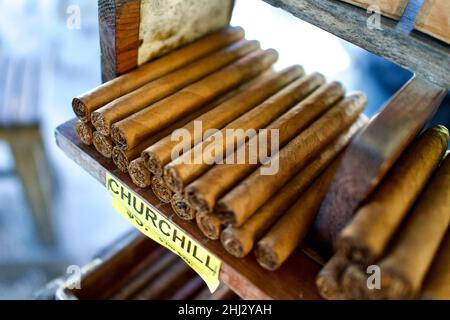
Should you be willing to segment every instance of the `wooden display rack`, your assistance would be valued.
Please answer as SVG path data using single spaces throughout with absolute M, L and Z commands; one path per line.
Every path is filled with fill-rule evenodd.
M 396 96 L 386 107 L 398 110 L 410 104 L 408 88 L 415 87 L 413 94 L 415 101 L 421 101 L 419 115 L 426 108 L 431 108 L 429 114 L 433 114 L 450 86 L 450 46 L 425 35 L 412 31 L 414 20 L 419 8 L 418 1 L 411 1 L 399 23 L 387 18 L 381 18 L 383 31 L 367 29 L 366 23 L 368 15 L 365 10 L 336 0 L 263 0 L 273 5 L 280 7 L 292 13 L 298 17 L 361 47 L 398 64 L 414 72 L 416 76 L 410 83 L 399 91 Z M 56 128 L 56 140 L 59 147 L 72 159 L 105 186 L 105 176 L 108 171 L 137 194 L 149 205 L 174 223 L 218 258 L 223 261 L 219 279 L 244 299 L 320 299 L 315 284 L 315 278 L 321 267 L 317 259 L 313 259 L 302 250 L 297 250 L 277 272 L 266 271 L 259 266 L 253 257 L 238 259 L 231 256 L 224 250 L 219 242 L 209 241 L 204 237 L 193 223 L 184 221 L 176 217 L 168 204 L 162 204 L 150 191 L 137 188 L 126 174 L 121 173 L 111 161 L 100 156 L 93 147 L 82 145 L 74 131 L 75 119 Z M 400 112 L 391 112 L 388 131 L 395 137 L 401 137 L 398 131 L 402 126 L 404 114 Z M 103 60 L 103 71 L 108 73 L 108 77 L 118 75 L 116 66 L 104 65 L 108 63 L 116 63 L 116 58 Z M 108 54 L 117 57 L 120 53 L 114 52 L 110 45 Z M 102 36 L 102 46 L 112 39 Z M 368 145 L 377 152 L 372 157 L 384 152 Z M 110 3 L 114 0 L 99 1 Z M 378 174 L 378 170 L 373 170 L 374 175 Z M 103 30 L 102 34 L 111 34 Z M 108 12 L 115 11 L 108 7 Z M 388 162 L 393 159 L 383 159 Z M 365 139 L 359 141 L 373 141 Z

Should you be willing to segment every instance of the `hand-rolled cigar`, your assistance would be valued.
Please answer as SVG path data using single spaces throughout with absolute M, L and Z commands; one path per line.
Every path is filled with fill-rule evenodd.
M 344 272 L 350 263 L 344 254 L 336 253 L 327 263 L 321 270 L 318 275 L 316 279 L 316 285 L 319 291 L 320 295 L 324 298 L 328 300 L 343 300 L 346 298 L 343 292 L 341 284 L 341 278 Z
M 269 175 L 262 175 L 259 168 L 226 195 L 217 202 L 216 211 L 222 222 L 227 225 L 231 224 L 239 227 L 260 207 L 284 185 L 290 178 L 296 174 L 326 147 L 330 143 L 351 126 L 357 119 L 362 112 L 366 104 L 367 100 L 364 94 L 359 93 L 355 93 L 346 98 L 335 106 L 290 142 L 275 155 L 271 157 L 271 162 L 278 161 L 278 170 L 275 174 Z
M 195 210 L 191 207 L 182 194 L 175 193 L 172 197 L 171 202 L 171 206 L 174 211 L 177 215 L 179 217 L 184 220 L 191 220 L 195 219 L 196 214 Z
M 222 226 L 220 219 L 218 217 L 211 213 L 197 212 L 196 215 L 196 221 L 197 225 L 204 235 L 208 238 L 212 240 L 217 240 L 219 239 L 221 234 Z
M 78 121 L 75 125 L 75 130 L 82 143 L 88 145 L 92 145 L 93 141 L 93 134 L 95 130 L 93 126 L 90 122 L 86 122 Z
M 351 139 L 368 121 L 366 117 L 361 117 L 346 133 L 342 135 L 335 141 L 330 144 L 316 159 L 303 169 L 293 178 L 268 201 L 260 208 L 240 227 L 229 226 L 221 233 L 221 241 L 223 246 L 231 255 L 241 258 L 245 256 L 252 250 L 254 243 L 264 235 L 264 234 L 273 224 L 298 198 L 321 173 L 342 150 L 347 146 Z
M 194 61 L 215 51 L 241 39 L 244 37 L 244 30 L 239 27 L 230 27 L 210 35 L 204 37 L 196 41 L 162 57 L 146 64 L 126 74 L 120 76 L 88 92 L 73 99 L 72 105 L 74 112 L 81 121 L 86 122 L 90 121 L 92 112 L 110 102 L 142 86 L 143 85 Z
M 255 253 L 258 263 L 266 269 L 272 271 L 278 269 L 303 240 L 309 229 L 332 180 L 340 162 L 342 157 L 338 157 L 319 177 L 297 201 L 277 222 L 262 239 L 258 241 L 255 249 Z
M 151 188 L 156 197 L 162 202 L 165 203 L 170 203 L 172 199 L 173 195 L 172 191 L 168 188 L 163 178 L 164 177 L 157 176 L 153 176 L 152 179 L 151 184 Z
M 151 82 L 109 103 L 93 112 L 91 116 L 91 122 L 99 132 L 105 135 L 109 135 L 112 124 L 125 118 L 180 90 L 185 87 L 216 71 L 234 61 L 259 48 L 259 43 L 256 41 L 241 40 L 241 41 L 194 62 L 184 67 Z
M 227 131 L 232 130 L 236 132 L 245 132 L 249 130 L 257 130 L 263 128 L 307 96 L 325 81 L 324 77 L 321 74 L 315 73 L 314 74 L 298 79 L 270 98 L 251 110 L 229 124 L 219 132 L 211 136 L 164 167 L 164 176 L 167 184 L 173 191 L 181 193 L 186 186 L 211 167 L 218 157 L 225 157 L 245 142 L 245 135 L 236 135 L 229 139 L 222 139 L 227 136 Z M 207 150 L 215 150 L 216 152 L 207 152 Z
M 380 186 L 364 206 L 360 208 L 351 222 L 343 229 L 336 242 L 336 247 L 347 255 L 353 261 L 362 265 L 370 265 L 381 256 L 393 236 L 416 200 L 431 175 L 441 160 L 448 145 L 448 130 L 440 125 L 426 131 L 410 146 L 402 157 L 394 166 L 382 182 Z
M 209 103 L 218 97 L 235 88 L 243 83 L 257 76 L 269 68 L 278 59 L 278 53 L 272 49 L 263 51 L 259 50 L 254 52 L 228 66 L 168 97 L 114 124 L 111 129 L 111 134 L 117 145 L 125 149 L 132 148 L 168 124 L 176 121 L 194 111 Z
M 181 147 L 186 148 L 198 143 L 203 137 L 207 130 L 214 129 L 221 129 L 226 125 L 242 115 L 280 90 L 285 86 L 304 74 L 303 68 L 299 66 L 293 66 L 278 73 L 263 76 L 245 90 L 221 104 L 214 109 L 200 116 L 183 127 L 191 136 L 191 140 L 186 142 Z M 151 146 L 142 153 L 142 157 L 145 159 L 147 167 L 153 174 L 163 176 L 163 167 L 171 161 L 172 151 L 180 142 L 172 139 L 171 134 L 160 141 Z M 195 123 L 202 123 L 201 130 L 196 129 Z
M 337 82 L 324 85 L 269 125 L 265 130 L 278 130 L 279 134 L 278 141 L 278 146 L 282 147 L 293 138 L 314 121 L 322 114 L 342 98 L 345 92 L 341 84 Z M 228 164 L 216 165 L 202 176 L 185 188 L 186 198 L 195 209 L 200 212 L 212 212 L 217 200 L 221 197 L 231 188 L 253 171 L 262 160 L 258 158 L 257 163 L 252 162 L 248 160 L 244 163 Z M 244 148 L 244 153 L 248 158 L 251 154 L 250 149 L 253 145 L 257 145 L 261 135 L 253 137 L 249 142 L 239 148 Z M 271 143 L 267 143 L 267 156 L 271 153 Z M 234 157 L 235 152 L 228 157 Z
M 421 299 L 430 300 L 450 300 L 450 267 L 449 269 L 450 261 L 450 232 L 447 232 L 446 236 L 442 243 L 425 280 L 421 294 Z
M 93 134 L 93 144 L 96 150 L 104 157 L 110 159 L 112 156 L 112 151 L 114 146 L 114 142 L 113 141 L 109 136 L 105 136 L 96 131 Z
M 113 161 L 116 165 L 123 173 L 127 173 L 130 162 L 138 158 L 143 151 L 147 148 L 173 132 L 173 131 L 182 127 L 187 123 L 205 113 L 213 109 L 219 105 L 224 101 L 230 98 L 244 90 L 251 84 L 246 83 L 237 89 L 219 98 L 215 101 L 196 111 L 176 122 L 168 126 L 159 132 L 143 141 L 137 146 L 131 149 L 124 150 L 116 146 L 113 148 L 112 157 Z
M 390 299 L 411 299 L 416 297 L 421 287 L 426 274 L 430 267 L 448 228 L 450 221 L 450 157 L 447 157 L 433 177 L 418 201 L 398 235 L 388 254 L 379 262 L 382 274 L 381 289 L 383 297 Z M 424 153 L 424 157 L 429 155 Z
M 138 159 L 132 161 L 129 166 L 128 169 L 129 174 L 131 179 L 134 184 L 140 188 L 146 188 L 150 186 L 152 180 L 151 179 L 151 173 L 146 167 L 142 158 L 136 158 Z

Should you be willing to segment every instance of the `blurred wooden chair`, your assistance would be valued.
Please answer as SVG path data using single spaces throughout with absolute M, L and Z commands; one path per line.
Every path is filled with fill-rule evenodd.
M 54 245 L 54 232 L 52 226 L 51 210 L 52 196 L 52 175 L 40 131 L 39 117 L 40 80 L 42 72 L 42 61 L 40 56 L 30 56 L 20 57 L 8 56 L 3 49 L 0 54 L 0 140 L 4 140 L 9 144 L 14 160 L 16 173 L 21 181 L 39 237 L 44 245 Z

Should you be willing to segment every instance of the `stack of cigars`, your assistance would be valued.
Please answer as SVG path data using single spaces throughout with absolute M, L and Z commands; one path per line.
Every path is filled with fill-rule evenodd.
M 177 215 L 184 220 L 194 220 L 208 239 L 220 240 L 227 251 L 241 259 L 255 248 L 259 264 L 270 270 L 276 270 L 297 246 L 308 230 L 316 210 L 340 160 L 340 155 L 351 139 L 368 121 L 362 113 L 367 101 L 363 93 L 355 93 L 345 96 L 345 90 L 339 82 L 327 83 L 323 75 L 316 73 L 306 75 L 302 67 L 297 65 L 276 72 L 271 69 L 279 56 L 274 49 L 260 50 L 258 42 L 245 40 L 242 28 L 231 27 L 203 38 L 74 99 L 73 108 L 79 119 L 76 128 L 83 143 L 93 143 L 98 152 L 113 161 L 121 171 L 128 172 L 133 182 L 140 188 L 150 188 L 162 202 L 171 204 Z M 248 155 L 250 146 L 260 138 L 261 133 L 251 137 L 235 137 L 224 143 L 215 138 L 229 129 L 242 130 L 278 130 L 279 151 L 270 156 L 280 164 L 276 174 L 262 175 L 259 163 L 214 164 L 214 157 L 221 152 L 225 158 L 241 151 Z M 172 137 L 172 131 L 180 128 L 190 133 L 191 141 L 184 141 L 178 157 L 173 157 L 173 149 L 181 143 Z M 195 121 L 201 121 L 202 130 L 196 130 Z M 272 143 L 267 143 L 266 155 L 271 153 Z M 214 153 L 201 152 L 214 149 Z
M 450 300 L 450 157 L 447 150 L 449 135 L 447 128 L 438 125 L 429 129 L 422 134 L 410 145 L 371 196 L 357 211 L 352 219 L 343 229 L 335 241 L 335 253 L 317 277 L 317 285 L 322 296 L 329 299 L 425 299 Z M 370 284 L 375 267 L 379 273 L 378 287 Z

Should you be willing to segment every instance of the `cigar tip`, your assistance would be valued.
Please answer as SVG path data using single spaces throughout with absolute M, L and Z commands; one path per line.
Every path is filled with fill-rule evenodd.
M 114 163 L 122 173 L 128 173 L 128 170 L 129 162 L 123 150 L 116 146 L 115 146 L 112 151 L 112 159 Z
M 181 194 L 183 190 L 184 186 L 182 181 L 179 177 L 176 167 L 172 166 L 169 164 L 164 167 L 164 180 L 166 184 L 169 188 L 170 189 L 176 193 L 177 193 Z
M 94 146 L 99 153 L 106 158 L 110 159 L 112 156 L 113 146 L 114 148 L 112 140 L 109 137 L 105 136 L 100 133 L 96 131 L 96 132 L 93 133 L 93 142 Z
M 173 195 L 171 191 L 168 189 L 163 180 L 162 177 L 158 176 L 153 176 L 151 183 L 151 188 L 156 197 L 162 202 L 165 203 L 170 203 Z
M 212 240 L 217 240 L 220 238 L 221 224 L 213 215 L 205 213 L 197 213 L 196 220 L 199 228 L 206 237 Z
M 110 135 L 110 133 L 108 125 L 107 125 L 104 117 L 103 114 L 97 111 L 93 111 L 91 115 L 91 122 L 97 131 L 106 136 Z
M 233 210 L 231 210 L 228 206 L 225 201 L 221 200 L 219 200 L 216 205 L 216 213 L 221 222 L 225 225 L 235 225 L 237 222 L 234 215 Z
M 270 271 L 274 271 L 279 268 L 279 264 L 277 263 L 278 259 L 276 252 L 275 252 L 268 246 L 264 243 L 264 239 L 257 244 L 257 245 L 254 252 L 257 260 L 260 265 L 264 268 Z
M 150 172 L 146 169 L 141 158 L 137 158 L 139 159 L 134 160 L 129 164 L 128 171 L 132 180 L 134 184 L 140 188 L 146 188 L 150 186 L 151 182 L 151 176 Z
M 179 217 L 184 220 L 190 221 L 196 218 L 195 212 L 189 205 L 181 194 L 177 193 L 173 195 L 171 202 L 172 209 L 174 210 L 178 217 Z
M 251 245 L 244 249 L 244 244 L 247 239 L 243 240 L 238 237 L 235 233 L 236 229 L 230 226 L 223 230 L 220 238 L 222 245 L 227 252 L 232 255 L 238 258 L 242 258 L 246 256 L 250 251 L 253 246 L 253 242 L 251 238 L 250 241 Z M 247 233 L 240 233 L 239 236 L 246 238 Z
M 448 145 L 449 137 L 449 129 L 442 125 L 437 125 L 433 127 L 432 126 L 432 130 L 438 134 L 442 140 L 443 144 L 446 147 Z

